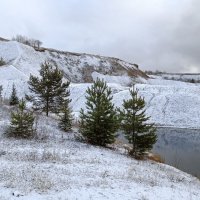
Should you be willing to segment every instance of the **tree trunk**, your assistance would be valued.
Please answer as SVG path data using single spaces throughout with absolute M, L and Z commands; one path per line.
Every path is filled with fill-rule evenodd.
M 48 118 L 49 108 L 49 98 L 47 98 L 46 105 L 46 115 Z

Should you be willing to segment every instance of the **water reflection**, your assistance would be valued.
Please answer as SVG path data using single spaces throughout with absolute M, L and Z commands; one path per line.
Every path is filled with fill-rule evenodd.
M 157 143 L 154 145 L 153 152 L 154 152 L 160 155 L 164 158 L 166 164 L 168 164 L 178 168 L 186 172 L 194 175 L 200 177 L 200 130 L 181 129 L 167 128 L 159 128 L 157 131 L 158 139 Z

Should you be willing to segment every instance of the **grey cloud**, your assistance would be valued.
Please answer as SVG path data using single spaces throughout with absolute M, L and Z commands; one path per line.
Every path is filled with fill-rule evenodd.
M 198 9 L 200 6 L 200 1 L 196 0 L 176 0 L 172 1 L 166 0 L 128 0 L 124 1 L 118 0 L 47 0 L 31 0 L 27 1 L 23 0 L 0 0 L 1 5 L 0 10 L 1 16 L 0 20 L 1 26 L 1 36 L 10 38 L 14 35 L 21 34 L 31 37 L 37 38 L 43 41 L 45 46 L 71 51 L 99 54 L 118 57 L 125 60 L 139 64 L 144 69 L 153 70 L 157 69 L 165 71 L 182 72 L 200 72 L 200 59 L 198 55 L 200 51 L 200 41 L 198 37 L 200 29 L 200 15 Z

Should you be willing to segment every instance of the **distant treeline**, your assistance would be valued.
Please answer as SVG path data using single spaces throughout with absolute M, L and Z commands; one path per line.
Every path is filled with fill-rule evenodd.
M 29 38 L 25 36 L 19 35 L 17 35 L 11 39 L 14 41 L 16 41 L 30 46 L 36 49 L 40 49 L 40 48 L 42 44 L 42 42 L 40 40 L 36 39 Z

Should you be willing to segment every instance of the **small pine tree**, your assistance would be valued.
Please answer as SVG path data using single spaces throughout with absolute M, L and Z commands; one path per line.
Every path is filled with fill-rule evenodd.
M 80 116 L 80 132 L 88 143 L 95 144 L 93 145 L 105 146 L 108 144 L 114 143 L 115 139 L 115 132 L 117 131 L 119 123 L 118 122 L 118 116 L 115 108 L 111 101 L 112 101 L 111 89 L 109 88 L 108 88 L 107 84 L 99 79 L 97 79 L 91 87 L 87 89 L 86 94 L 87 92 L 86 98 L 87 102 L 86 103 L 86 110 L 87 108 L 86 114 L 83 109 L 81 109 Z
M 66 132 L 71 130 L 72 126 L 72 117 L 71 110 L 69 106 L 70 99 L 69 101 L 69 99 L 65 99 L 62 103 L 62 107 L 61 105 L 59 115 L 60 115 L 59 124 L 59 128 L 64 131 Z
M 17 105 L 19 103 L 19 99 L 18 99 L 15 85 L 13 83 L 12 90 L 12 94 L 11 94 L 9 103 L 12 107 L 12 105 Z
M 69 81 L 66 82 L 62 84 L 60 83 L 58 84 L 62 86 L 61 87 L 57 87 L 57 91 L 56 89 L 55 91 L 54 106 L 52 106 L 52 110 L 53 112 L 58 114 L 63 112 L 63 110 L 67 109 L 68 106 L 69 108 L 69 104 L 71 101 L 70 97 L 69 99 L 70 93 L 69 87 L 70 83 Z
M 196 80 L 192 79 L 188 82 L 193 83 L 195 83 L 195 81 Z
M 136 158 L 140 158 L 144 156 L 147 151 L 151 150 L 155 142 L 157 137 L 155 133 L 156 129 L 152 123 L 147 123 L 150 117 L 147 117 L 145 114 L 146 110 L 144 109 L 145 107 L 145 103 L 144 98 L 140 97 L 138 94 L 138 90 L 133 88 L 130 92 L 132 98 L 128 100 L 124 100 L 123 105 L 123 109 L 121 112 L 121 116 L 122 120 L 121 125 L 123 131 L 130 144 L 132 144 L 132 150 L 128 153 L 132 156 Z
M 1 56 L 0 61 L 0 66 L 6 65 L 6 63 Z
M 2 85 L 0 85 L 0 104 L 2 101 L 2 93 L 3 89 Z
M 26 109 L 26 104 L 24 100 L 23 99 L 19 101 L 19 103 L 18 108 L 16 112 L 12 112 L 11 115 L 11 123 L 9 128 L 7 129 L 6 134 L 11 137 L 20 138 L 33 138 L 35 133 L 35 131 L 33 128 L 34 121 L 35 119 L 32 112 L 28 112 Z
M 67 91 L 66 91 L 68 88 L 70 83 L 68 82 L 63 83 L 62 78 L 63 80 L 63 74 L 57 67 L 55 68 L 51 65 L 45 62 L 45 63 L 41 65 L 40 74 L 41 78 L 31 75 L 29 80 L 28 82 L 30 91 L 35 94 L 30 96 L 26 95 L 27 100 L 33 102 L 33 106 L 34 110 L 44 111 L 46 114 L 47 117 L 50 111 L 56 113 L 58 113 L 60 102 L 61 100 L 62 102 L 65 97 L 67 97 Z

